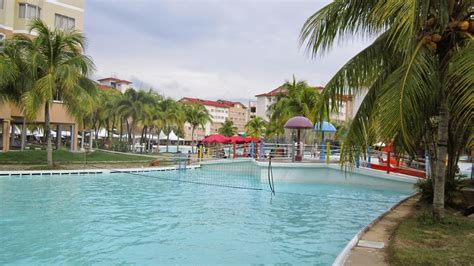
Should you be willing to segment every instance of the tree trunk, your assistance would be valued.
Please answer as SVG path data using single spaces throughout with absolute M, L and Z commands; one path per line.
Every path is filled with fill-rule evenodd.
M 179 139 L 180 139 L 178 135 L 177 144 L 177 152 L 179 152 Z
M 47 144 L 46 150 L 47 152 L 47 163 L 49 167 L 52 167 L 53 165 L 52 146 L 51 139 L 50 120 L 50 116 L 49 103 L 45 103 L 45 122 L 44 126 L 45 132 L 45 136 Z
M 152 152 L 152 147 L 151 143 L 152 137 L 153 136 L 152 133 L 153 127 L 150 127 L 148 131 L 149 131 L 148 143 L 147 148 L 147 152 L 150 153 Z
M 446 96 L 442 94 L 440 98 L 439 109 L 439 119 L 437 137 L 436 149 L 435 168 L 433 173 L 434 179 L 433 211 L 433 216 L 434 220 L 439 222 L 444 216 L 445 185 L 446 171 L 446 158 L 447 152 L 448 132 L 449 116 Z
M 196 127 L 192 126 L 192 136 L 191 145 L 192 149 L 191 152 L 194 153 L 194 134 L 195 128 Z
M 114 115 L 113 115 L 111 129 L 112 134 L 111 135 L 111 140 L 110 140 L 112 143 L 114 132 L 116 120 L 116 116 Z
M 80 147 L 82 148 L 80 148 L 82 152 L 84 149 L 85 135 L 85 131 L 83 127 L 81 134 L 82 138 L 81 141 L 81 145 Z
M 126 120 L 126 124 L 127 136 L 127 141 L 128 143 L 127 148 L 128 146 L 127 150 L 130 151 L 131 139 L 130 129 L 130 125 L 128 121 L 129 120 Z
M 22 125 L 21 140 L 21 151 L 24 151 L 25 147 L 26 139 L 26 119 L 27 118 L 23 117 Z
M 123 132 L 123 119 L 124 118 L 120 117 L 120 142 L 124 141 L 123 140 L 123 136 L 122 138 Z
M 142 129 L 140 143 L 140 153 L 144 152 L 143 151 L 143 145 L 145 141 L 146 136 L 147 126 L 145 125 Z

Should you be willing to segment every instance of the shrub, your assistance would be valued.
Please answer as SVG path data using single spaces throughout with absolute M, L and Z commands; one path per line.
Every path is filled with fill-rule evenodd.
M 465 185 L 461 177 L 458 176 L 453 178 L 447 178 L 445 185 L 445 204 L 448 206 L 457 208 L 462 207 L 465 201 L 464 196 L 461 190 Z M 433 200 L 433 178 L 428 178 L 423 180 L 418 181 L 415 185 L 416 189 L 422 194 L 420 200 L 426 203 L 431 204 Z

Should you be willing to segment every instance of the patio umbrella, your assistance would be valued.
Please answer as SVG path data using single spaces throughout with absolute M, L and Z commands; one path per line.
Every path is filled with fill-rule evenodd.
M 298 142 L 297 149 L 297 153 L 295 159 L 296 161 L 300 161 L 302 160 L 301 151 L 301 145 L 300 141 L 301 135 L 301 130 L 309 129 L 313 129 L 313 124 L 310 120 L 305 117 L 301 116 L 297 116 L 288 120 L 284 126 L 284 128 L 289 129 L 296 129 L 297 131 L 297 144 Z
M 254 137 L 246 137 L 245 140 L 246 143 L 250 143 L 252 142 L 257 143 L 261 142 L 261 139 Z
M 324 133 L 327 132 L 336 132 L 336 130 L 335 126 L 330 123 L 331 122 L 323 121 L 322 123 L 318 122 L 315 125 L 314 130 L 318 132 L 321 132 L 322 134 L 321 146 L 320 159 L 323 160 L 325 159 L 325 150 Z
M 213 134 L 206 137 L 202 140 L 205 143 L 228 143 L 229 140 L 230 139 L 220 134 Z
M 246 142 L 246 138 L 236 135 L 229 138 L 229 140 L 230 143 L 238 144 L 242 144 Z

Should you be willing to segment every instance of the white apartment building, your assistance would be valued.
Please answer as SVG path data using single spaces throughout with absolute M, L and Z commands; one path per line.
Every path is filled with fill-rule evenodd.
M 131 86 L 132 82 L 126 80 L 120 79 L 113 77 L 109 77 L 107 78 L 99 79 L 98 82 L 99 82 L 100 88 L 104 89 L 111 88 L 115 89 L 123 93 L 127 90 L 131 88 Z
M 339 105 L 338 112 L 332 112 L 330 115 L 330 120 L 334 122 L 343 122 L 353 118 L 365 94 L 357 95 L 356 96 L 342 95 L 342 101 Z M 287 90 L 281 86 L 269 92 L 259 94 L 255 96 L 257 98 L 256 105 L 256 110 L 255 114 L 263 118 L 264 120 L 269 121 L 270 119 L 269 112 L 268 112 L 270 105 L 276 102 L 278 94 L 286 94 Z M 324 87 L 313 87 L 319 93 L 323 92 Z M 358 102 L 358 104 L 355 109 L 353 101 L 355 97 Z

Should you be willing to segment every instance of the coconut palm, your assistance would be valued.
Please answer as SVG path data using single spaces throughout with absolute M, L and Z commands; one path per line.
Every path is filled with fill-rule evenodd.
M 286 81 L 282 86 L 282 92 L 277 95 L 276 100 L 269 108 L 269 113 L 272 120 L 282 120 L 286 122 L 290 118 L 296 116 L 304 116 L 313 121 L 315 120 L 317 111 L 316 107 L 320 98 L 318 93 L 315 88 L 311 87 L 304 81 L 297 81 L 294 76 L 292 81 Z
M 219 129 L 218 128 L 218 133 L 223 135 L 227 137 L 230 137 L 236 134 L 237 134 L 237 127 L 235 127 L 233 121 L 226 119 L 225 121 Z
M 164 121 L 163 126 L 163 132 L 167 135 L 166 146 L 166 152 L 169 152 L 169 145 L 170 143 L 169 136 L 171 132 L 177 123 L 180 119 L 181 115 L 178 109 L 177 104 L 173 99 L 169 98 L 167 98 L 160 102 L 159 104 L 162 111 L 163 121 Z
M 261 138 L 265 131 L 266 130 L 267 122 L 262 118 L 258 116 L 257 116 L 248 121 L 245 127 L 247 135 L 258 138 Z
M 117 110 L 123 117 L 126 123 L 128 136 L 129 145 L 133 145 L 135 138 L 135 132 L 139 123 L 143 120 L 145 115 L 145 111 L 148 105 L 153 104 L 153 99 L 150 92 L 141 91 L 137 91 L 133 89 L 128 89 L 122 96 L 122 97 L 117 103 Z M 132 148 L 133 152 L 135 150 Z
M 466 137 L 466 132 L 472 132 L 473 119 L 472 104 L 474 100 L 472 90 L 474 82 L 474 48 L 472 34 L 474 29 L 472 24 L 473 12 L 472 1 L 389 0 L 385 1 L 367 0 L 336 0 L 327 5 L 308 18 L 301 31 L 301 40 L 313 56 L 326 52 L 333 46 L 334 42 L 365 35 L 378 36 L 375 41 L 347 62 L 326 85 L 319 110 L 336 109 L 340 100 L 337 96 L 347 93 L 352 94 L 364 89 L 368 91 L 352 123 L 346 140 L 343 159 L 353 162 L 357 154 L 364 151 L 374 140 L 374 136 L 387 140 L 395 137 L 399 149 L 413 153 L 421 140 L 434 148 L 428 150 L 435 161 L 433 176 L 434 183 L 433 216 L 438 221 L 444 216 L 444 189 L 446 172 L 451 179 L 458 148 L 468 146 L 472 148 L 473 140 L 472 134 Z M 448 171 L 444 163 L 448 155 Z M 321 113 L 320 120 L 324 118 Z
M 91 107 L 91 95 L 96 94 L 96 88 L 94 82 L 87 78 L 90 72 L 94 68 L 92 60 L 87 56 L 83 54 L 84 49 L 85 37 L 80 33 L 74 30 L 61 30 L 57 29 L 53 30 L 49 28 L 40 19 L 34 19 L 30 27 L 30 31 L 36 31 L 37 35 L 34 39 L 24 35 L 15 35 L 14 40 L 20 47 L 26 51 L 29 62 L 35 81 L 31 89 L 25 92 L 22 96 L 22 103 L 25 109 L 25 115 L 30 118 L 36 117 L 40 108 L 44 108 L 44 124 L 45 136 L 47 144 L 47 161 L 49 166 L 53 166 L 50 121 L 50 110 L 53 100 L 61 100 L 69 112 L 74 115 L 79 106 L 83 107 L 86 102 Z
M 34 79 L 33 74 L 27 60 L 26 51 L 17 45 L 15 41 L 11 40 L 6 40 L 0 43 L 0 102 L 5 101 L 16 105 L 20 110 L 24 110 L 21 100 L 22 95 L 29 89 L 33 87 Z M 26 116 L 23 116 L 23 122 L 21 138 L 21 150 L 23 151 L 25 146 L 26 130 Z
M 185 111 L 186 113 L 186 120 L 191 126 L 191 148 L 193 154 L 194 152 L 194 135 L 195 129 L 199 126 L 203 127 L 204 129 L 206 123 L 211 121 L 211 116 L 209 112 L 203 105 L 197 104 L 193 104 L 189 105 L 186 105 Z
M 280 140 L 280 136 L 284 135 L 285 133 L 284 128 L 284 124 L 287 122 L 283 119 L 270 119 L 270 120 L 267 125 L 266 129 L 265 134 L 267 138 L 271 138 L 275 137 L 276 139 L 276 143 L 278 144 Z

